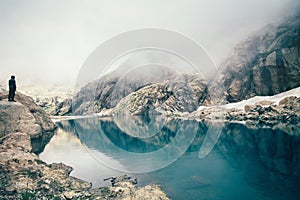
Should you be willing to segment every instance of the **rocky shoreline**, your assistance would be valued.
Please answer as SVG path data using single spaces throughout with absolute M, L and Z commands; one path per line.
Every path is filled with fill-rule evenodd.
M 289 133 L 300 134 L 300 95 L 296 96 L 290 95 L 282 98 L 278 103 L 274 101 L 270 100 L 264 100 L 251 104 L 247 104 L 241 108 L 228 108 L 228 104 L 218 106 L 202 107 L 196 111 L 190 113 L 186 112 L 172 112 L 158 113 L 161 115 L 168 117 L 174 118 L 178 118 L 184 120 L 209 121 L 213 121 L 234 122 L 246 124 L 245 125 L 250 128 L 261 128 L 261 127 L 285 130 Z M 113 108 L 111 109 L 104 110 L 94 115 L 101 117 L 113 117 L 115 113 Z M 146 111 L 150 113 L 154 113 L 154 111 Z
M 289 96 L 280 100 L 278 104 L 275 102 L 266 100 L 257 102 L 253 104 L 245 105 L 243 109 L 233 108 L 226 108 L 226 106 L 204 107 L 195 112 L 191 113 L 187 113 L 179 114 L 176 117 L 183 119 L 202 121 L 220 120 L 226 122 L 233 122 L 244 123 L 247 127 L 252 128 L 260 128 L 262 127 L 276 129 L 280 129 L 290 134 L 300 134 L 300 97 L 294 96 Z
M 162 190 L 159 186 L 154 184 L 141 187 L 136 186 L 136 179 L 130 179 L 130 177 L 124 176 L 119 178 L 113 177 L 112 186 L 96 188 L 92 188 L 92 184 L 69 175 L 73 168 L 62 163 L 56 163 L 48 164 L 39 159 L 37 155 L 32 152 L 29 134 L 23 133 L 12 133 L 5 136 L 0 139 L 0 166 L 1 178 L 0 199 L 168 199 L 167 195 Z
M 118 177 L 113 177 L 111 186 L 96 188 L 92 188 L 91 183 L 78 179 L 69 175 L 73 168 L 62 163 L 56 163 L 48 164 L 44 162 L 37 156 L 36 152 L 41 152 L 54 133 L 56 127 L 44 110 L 35 104 L 31 98 L 21 94 L 17 94 L 16 98 L 17 102 L 7 102 L 7 94 L 0 94 L 0 108 L 1 112 L 0 117 L 1 124 L 0 129 L 0 199 L 82 199 L 169 199 L 158 185 L 152 184 L 141 187 L 136 186 L 137 181 L 126 176 Z

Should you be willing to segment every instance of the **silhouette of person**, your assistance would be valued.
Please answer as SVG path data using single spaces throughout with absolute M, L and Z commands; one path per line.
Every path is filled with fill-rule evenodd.
M 15 101 L 14 98 L 16 90 L 16 85 L 15 76 L 13 75 L 12 74 L 11 78 L 8 83 L 9 85 L 9 91 L 8 100 L 11 101 Z

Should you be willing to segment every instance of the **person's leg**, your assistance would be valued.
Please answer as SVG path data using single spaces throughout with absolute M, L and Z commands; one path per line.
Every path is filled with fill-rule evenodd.
M 8 100 L 9 101 L 11 101 L 12 91 L 13 90 L 9 89 Z
M 14 100 L 15 94 L 15 90 L 12 91 L 11 101 L 16 101 Z

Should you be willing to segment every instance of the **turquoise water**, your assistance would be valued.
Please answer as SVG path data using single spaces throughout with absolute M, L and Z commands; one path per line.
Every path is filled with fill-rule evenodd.
M 300 183 L 300 137 L 282 131 L 263 128 L 248 129 L 244 124 L 229 123 L 225 124 L 175 120 L 154 116 L 141 118 L 133 117 L 125 117 L 102 119 L 97 118 L 70 120 L 58 122 L 59 129 L 40 155 L 40 158 L 49 163 L 54 162 L 62 162 L 72 166 L 74 170 L 71 175 L 93 183 L 94 187 L 110 184 L 102 179 L 112 176 L 127 174 L 138 178 L 138 185 L 153 183 L 160 184 L 165 192 L 173 199 L 299 199 L 300 193 L 299 187 Z

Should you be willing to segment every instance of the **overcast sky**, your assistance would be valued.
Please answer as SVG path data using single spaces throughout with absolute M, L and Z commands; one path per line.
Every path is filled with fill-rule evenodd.
M 0 80 L 7 80 L 11 74 L 15 74 L 19 84 L 24 85 L 32 81 L 41 85 L 48 83 L 61 83 L 67 85 L 73 85 L 82 65 L 90 53 L 102 43 L 114 35 L 130 30 L 147 27 L 155 27 L 171 29 L 187 35 L 203 46 L 216 64 L 220 63 L 224 58 L 232 53 L 233 46 L 244 39 L 250 34 L 270 23 L 275 23 L 287 16 L 296 12 L 300 7 L 300 0 L 187 0 L 88 0 L 84 1 L 80 0 L 0 0 Z

